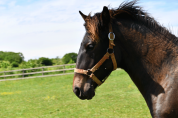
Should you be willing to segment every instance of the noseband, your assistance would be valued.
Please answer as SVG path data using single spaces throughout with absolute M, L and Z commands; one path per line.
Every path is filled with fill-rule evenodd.
M 99 85 L 101 85 L 106 79 L 102 82 L 94 75 L 94 72 L 104 63 L 107 58 L 108 60 L 110 56 L 113 64 L 113 70 L 116 70 L 117 68 L 117 63 L 115 58 L 113 46 L 115 46 L 114 41 L 115 37 L 115 33 L 114 35 L 111 24 L 109 26 L 109 32 L 108 36 L 109 40 L 109 49 L 108 47 L 107 52 L 97 64 L 91 69 L 86 70 L 82 69 L 77 69 L 77 67 L 74 71 L 74 72 L 87 75 L 91 78 Z

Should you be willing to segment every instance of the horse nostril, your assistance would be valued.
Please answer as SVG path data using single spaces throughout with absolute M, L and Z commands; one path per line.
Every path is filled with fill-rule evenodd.
M 75 87 L 74 89 L 74 93 L 77 94 L 75 95 L 79 97 L 80 93 L 80 89 L 77 87 Z

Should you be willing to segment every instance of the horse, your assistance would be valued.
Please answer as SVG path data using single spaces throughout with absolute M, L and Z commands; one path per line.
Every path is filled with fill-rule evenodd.
M 83 100 L 87 99 L 88 100 L 92 99 L 95 95 L 95 89 L 105 81 L 112 71 L 118 68 L 124 69 L 128 74 L 142 95 L 146 102 L 149 109 L 150 113 L 153 118 L 178 118 L 178 49 L 178 38 L 169 30 L 163 26 L 159 23 L 139 6 L 137 5 L 137 1 L 131 1 L 129 2 L 123 2 L 118 8 L 114 9 L 109 9 L 108 7 L 104 6 L 101 13 L 96 13 L 92 16 L 83 14 L 80 10 L 79 12 L 85 22 L 84 25 L 86 32 L 82 41 L 78 54 L 76 63 L 76 67 L 73 80 L 73 84 L 72 88 L 77 97 Z

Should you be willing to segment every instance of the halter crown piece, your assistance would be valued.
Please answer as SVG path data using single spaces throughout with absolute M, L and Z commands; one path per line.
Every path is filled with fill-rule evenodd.
M 117 69 L 117 64 L 114 53 L 113 46 L 115 46 L 114 42 L 115 36 L 115 34 L 113 32 L 112 27 L 110 22 L 109 28 L 109 32 L 108 36 L 109 40 L 109 49 L 108 47 L 107 52 L 97 64 L 91 69 L 86 70 L 82 69 L 79 69 L 75 68 L 74 72 L 87 75 L 91 78 L 99 85 L 101 85 L 105 80 L 102 82 L 94 75 L 94 72 L 104 63 L 107 58 L 108 60 L 110 56 L 113 64 L 113 71 Z M 108 51 L 110 50 L 113 52 Z

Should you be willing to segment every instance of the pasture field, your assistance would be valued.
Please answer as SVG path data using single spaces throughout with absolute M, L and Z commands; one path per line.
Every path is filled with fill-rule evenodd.
M 0 82 L 0 118 L 151 118 L 149 111 L 145 102 L 142 96 L 129 77 L 124 70 L 116 70 L 111 74 L 104 84 L 97 88 L 95 97 L 91 100 L 87 101 L 88 100 L 81 100 L 76 97 L 72 91 L 73 75 L 69 75 L 53 77 L 39 78 L 30 79 L 24 80 L 10 81 Z

